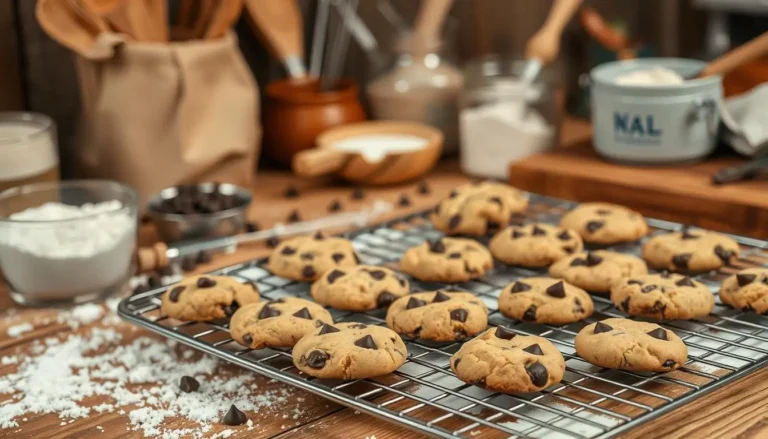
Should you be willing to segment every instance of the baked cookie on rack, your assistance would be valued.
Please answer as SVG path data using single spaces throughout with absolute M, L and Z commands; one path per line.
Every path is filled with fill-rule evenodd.
M 713 309 L 715 302 L 713 295 L 705 285 L 681 274 L 666 273 L 630 277 L 618 283 L 611 288 L 611 301 L 620 309 L 632 315 L 658 320 L 691 319 L 707 316 Z
M 324 325 L 301 339 L 294 347 L 292 352 L 294 365 L 305 374 L 323 379 L 343 379 L 347 380 L 369 378 L 389 374 L 404 364 L 407 357 L 407 349 L 400 337 L 393 331 L 385 327 L 355 323 L 337 323 L 332 325 Z
M 610 288 L 616 283 L 627 277 L 643 275 L 648 273 L 647 266 L 643 260 L 632 255 L 603 250 L 588 252 L 583 252 L 563 258 L 550 266 L 549 273 L 552 277 L 561 278 L 574 285 L 590 292 L 606 294 L 610 292 Z
M 559 325 L 571 323 L 584 319 L 592 315 L 594 308 L 591 296 L 582 289 L 572 285 L 560 279 L 534 277 L 521 279 L 508 285 L 502 292 L 498 301 L 499 310 L 507 317 L 522 321 Z
M 455 238 L 444 238 L 434 241 L 428 241 L 407 250 L 400 260 L 400 270 L 422 281 L 429 281 L 451 283 L 465 282 L 469 280 L 482 277 L 493 265 L 493 260 L 490 252 L 481 244 L 471 239 Z
M 489 249 L 495 258 L 508 264 L 534 268 L 547 266 L 567 256 L 582 250 L 583 246 L 581 238 L 575 231 L 542 223 L 536 223 L 523 226 L 511 226 L 496 234 L 490 242 Z
M 198 275 L 184 278 L 176 284 L 169 286 L 167 291 L 163 294 L 161 308 L 163 314 L 175 319 L 187 321 L 208 321 L 220 319 L 232 316 L 239 307 L 260 301 L 260 294 L 258 288 L 252 283 L 244 284 L 233 278 L 228 276 Z
M 487 308 L 483 302 L 471 293 L 463 292 L 437 291 L 433 292 L 415 293 L 398 299 L 390 306 L 386 318 L 387 326 L 403 336 L 435 341 L 451 341 L 462 340 L 480 333 L 487 327 L 488 313 Z
M 643 257 L 652 268 L 662 270 L 700 272 L 714 270 L 729 264 L 738 258 L 740 249 L 738 243 L 728 236 L 714 232 L 686 228 L 680 231 L 663 234 L 652 237 L 644 245 L 642 251 Z
M 486 181 L 467 184 L 457 187 L 450 193 L 449 197 L 437 205 L 435 212 L 431 217 L 435 228 L 449 235 L 459 234 L 484 236 L 490 232 L 495 232 L 508 223 L 514 214 L 524 212 L 528 204 L 528 199 L 525 193 L 506 184 Z
M 561 381 L 565 370 L 564 357 L 550 341 L 542 337 L 519 335 L 506 328 L 500 326 L 489 330 L 465 344 L 451 357 L 450 364 L 451 368 L 458 378 L 465 382 L 483 387 L 490 390 L 508 393 L 539 391 Z
M 395 300 L 409 293 L 409 283 L 390 269 L 376 266 L 359 265 L 355 266 L 333 268 L 312 284 L 311 291 L 313 299 L 318 303 L 338 309 L 354 311 L 364 311 L 387 307 Z
M 332 268 L 357 265 L 359 261 L 351 243 L 346 239 L 334 237 L 326 237 L 319 232 L 313 236 L 301 236 L 292 238 L 282 242 L 274 249 L 269 258 L 266 268 L 274 274 L 286 278 L 302 281 L 313 281 Z
M 646 235 L 649 230 L 645 220 L 641 214 L 623 206 L 607 203 L 594 202 L 592 203 L 582 203 L 562 217 L 560 225 L 566 228 L 576 230 L 581 236 L 585 243 L 608 245 L 637 240 Z
M 758 314 L 764 314 L 768 313 L 768 268 L 747 268 L 725 279 L 722 284 L 719 294 L 720 299 L 723 303 L 732 307 L 746 311 L 753 311 Z
M 301 338 L 320 326 L 333 323 L 333 319 L 328 311 L 316 303 L 303 299 L 291 297 L 286 297 L 272 301 L 249 304 L 238 309 L 230 320 L 230 333 L 233 339 L 242 345 L 255 349 L 260 349 L 266 347 L 291 347 Z
M 607 368 L 635 371 L 664 372 L 674 370 L 685 364 L 687 357 L 687 347 L 675 333 L 656 324 L 620 318 L 610 318 L 584 327 L 575 338 L 575 346 L 577 354 L 586 361 L 594 365 Z

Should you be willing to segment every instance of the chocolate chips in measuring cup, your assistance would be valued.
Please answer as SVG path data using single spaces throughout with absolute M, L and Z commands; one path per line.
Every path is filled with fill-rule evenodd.
M 176 195 L 162 200 L 155 208 L 159 212 L 173 214 L 209 214 L 224 211 L 238 206 L 243 202 L 233 195 L 222 192 L 218 184 L 205 184 L 193 186 L 181 186 L 175 187 L 176 191 Z

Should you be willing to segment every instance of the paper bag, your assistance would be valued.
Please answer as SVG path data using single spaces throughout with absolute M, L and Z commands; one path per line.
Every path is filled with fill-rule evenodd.
M 174 42 L 166 44 L 128 42 L 116 48 L 112 58 L 100 62 L 77 57 L 77 68 L 82 98 L 82 115 L 76 151 L 78 177 L 115 179 L 131 185 L 139 191 L 143 201 L 168 186 L 205 181 L 226 182 L 248 187 L 255 172 L 256 159 L 261 138 L 258 111 L 259 100 L 256 82 L 238 48 L 236 35 L 231 33 L 221 39 Z

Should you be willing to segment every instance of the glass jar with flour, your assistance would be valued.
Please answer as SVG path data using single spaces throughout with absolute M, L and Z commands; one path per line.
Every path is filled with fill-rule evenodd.
M 460 99 L 460 128 L 461 166 L 463 171 L 472 175 L 507 180 L 509 164 L 516 161 L 555 146 L 559 137 L 559 115 L 552 72 L 544 70 L 535 83 L 527 84 L 518 79 L 526 62 L 490 56 L 468 63 L 464 73 L 465 83 Z

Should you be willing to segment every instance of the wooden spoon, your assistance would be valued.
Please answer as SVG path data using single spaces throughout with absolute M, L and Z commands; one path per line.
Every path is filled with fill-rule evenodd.
M 93 32 L 97 34 L 104 32 L 110 32 L 108 24 L 97 14 L 89 9 L 83 0 L 67 0 L 70 9 L 72 9 L 81 19 L 84 24 Z
M 152 23 L 152 14 L 144 0 L 83 0 L 89 8 L 103 18 L 117 31 L 127 35 L 133 39 L 139 41 L 154 41 L 158 42 L 163 41 L 162 31 L 157 29 L 157 26 Z M 158 1 L 156 0 L 145 0 L 147 1 Z
M 295 0 L 268 1 L 258 0 L 245 0 L 245 4 L 252 27 L 271 53 L 283 63 L 289 75 L 294 78 L 302 78 L 306 76 L 306 69 L 304 63 L 303 28 L 302 17 Z
M 233 26 L 240 16 L 243 8 L 244 0 L 220 0 L 216 10 L 213 15 L 208 27 L 205 37 L 207 39 L 215 39 L 224 36 L 229 29 Z
M 768 31 L 761 35 L 719 57 L 712 61 L 702 70 L 686 78 L 689 79 L 700 78 L 720 74 L 725 74 L 742 65 L 760 57 L 768 52 Z
M 442 28 L 448 13 L 453 5 L 453 0 L 423 0 L 422 4 L 415 22 L 412 44 L 411 49 L 415 52 L 427 52 L 433 50 L 439 45 L 441 40 L 440 36 Z
M 204 38 L 213 14 L 215 10 L 215 0 L 197 0 L 197 14 L 191 26 L 193 38 Z
M 99 33 L 88 27 L 79 14 L 70 8 L 69 4 L 60 0 L 39 0 L 36 6 L 36 17 L 41 26 L 46 33 L 61 44 L 87 59 L 100 60 L 112 58 L 114 51 L 114 47 L 123 41 L 120 37 L 110 33 Z
M 555 1 L 542 28 L 538 31 L 529 39 L 527 43 L 525 56 L 527 61 L 526 65 L 521 76 L 523 80 L 529 83 L 533 82 L 540 72 L 542 67 L 552 62 L 558 56 L 560 47 L 560 40 L 565 27 L 581 5 L 582 0 L 555 0 Z

